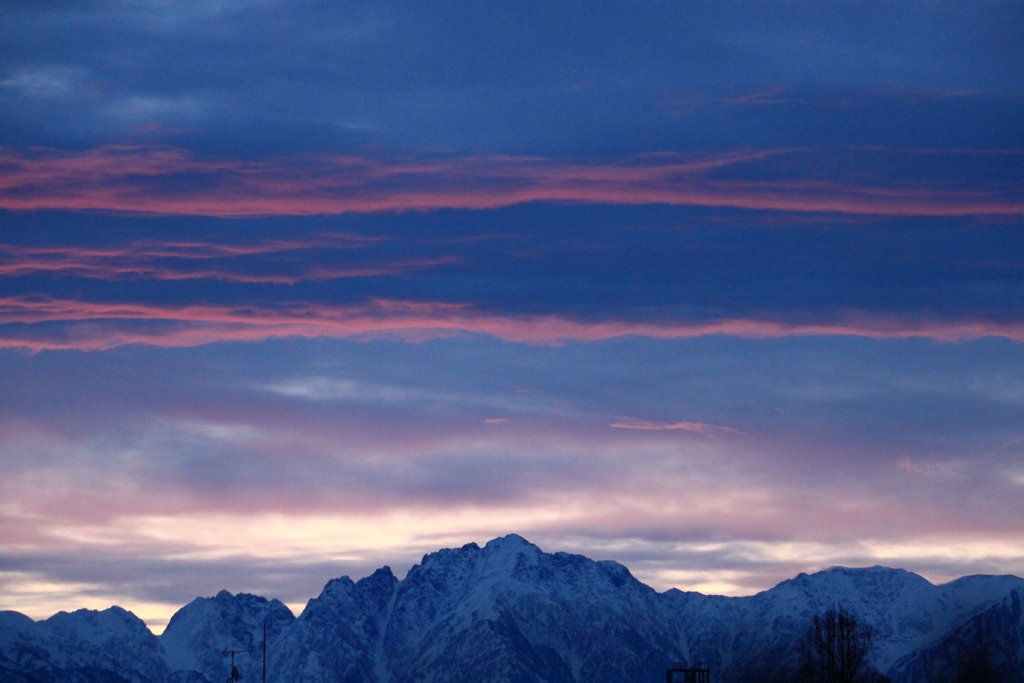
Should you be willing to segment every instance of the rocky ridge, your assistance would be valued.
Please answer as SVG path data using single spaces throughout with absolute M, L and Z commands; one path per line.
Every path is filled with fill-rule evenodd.
M 512 534 L 479 547 L 475 544 L 428 554 L 399 581 L 387 566 L 356 582 L 346 577 L 331 580 L 296 619 L 280 601 L 224 591 L 211 598 L 197 598 L 176 613 L 161 636 L 153 636 L 135 616 L 116 607 L 100 612 L 81 610 L 37 622 L 14 612 L 0 612 L 0 683 L 222 683 L 229 673 L 223 649 L 262 650 L 264 622 L 267 626 L 268 682 L 357 683 L 593 683 L 660 681 L 671 661 L 707 661 L 715 682 L 743 681 L 785 671 L 796 664 L 795 644 L 814 615 L 840 605 L 877 629 L 880 637 L 871 664 L 897 683 L 926 683 L 966 667 L 986 667 L 993 680 L 1024 682 L 1024 579 L 1010 576 L 972 576 L 937 587 L 914 573 L 880 567 L 853 569 L 838 567 L 810 575 L 802 574 L 756 596 L 733 598 L 672 590 L 659 593 L 635 579 L 623 565 L 565 553 L 548 553 Z M 245 663 L 243 681 L 260 681 L 260 667 Z

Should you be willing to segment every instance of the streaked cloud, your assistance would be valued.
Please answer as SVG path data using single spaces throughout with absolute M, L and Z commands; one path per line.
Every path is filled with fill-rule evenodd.
M 353 249 L 379 240 L 343 235 L 327 235 L 292 243 L 280 241 L 255 245 L 187 243 L 137 243 L 125 248 L 100 249 L 68 247 L 32 247 L 0 244 L 0 277 L 19 277 L 42 273 L 83 278 L 94 278 L 107 280 L 130 279 L 183 280 L 207 278 L 233 282 L 291 284 L 301 281 L 320 281 L 341 278 L 393 275 L 455 262 L 454 257 L 375 263 L 365 263 L 347 268 L 313 264 L 296 252 L 324 249 Z M 267 274 L 247 273 L 245 263 L 237 263 L 247 256 L 284 257 L 276 263 L 276 272 Z
M 881 339 L 931 338 L 940 341 L 959 341 L 994 336 L 1024 341 L 1024 323 L 976 321 L 907 321 L 867 316 L 832 324 L 730 319 L 703 321 L 691 324 L 656 324 L 618 320 L 582 322 L 559 316 L 494 316 L 466 304 L 374 300 L 362 306 L 332 306 L 297 302 L 265 307 L 256 306 L 232 307 L 201 305 L 165 306 L 84 302 L 43 297 L 0 297 L 0 347 L 93 350 L 138 343 L 169 347 L 201 345 L 221 341 L 254 341 L 290 337 L 378 337 L 417 341 L 463 333 L 483 334 L 514 342 L 557 344 L 572 340 L 594 341 L 629 336 L 671 339 L 718 335 L 764 338 L 813 335 L 860 336 Z
M 713 177 L 716 170 L 749 165 L 776 157 L 815 158 L 815 150 L 779 150 L 693 155 L 663 153 L 613 161 L 497 156 L 438 158 L 390 162 L 362 157 L 292 157 L 251 161 L 199 158 L 185 150 L 168 147 L 109 146 L 75 154 L 48 149 L 27 155 L 7 149 L 0 157 L 0 209 L 82 209 L 223 216 L 304 215 L 431 208 L 492 208 L 539 200 L 621 204 L 697 205 L 779 210 L 921 216 L 1024 213 L 1024 201 L 1017 185 L 999 186 L 932 184 L 916 179 L 912 184 L 862 183 L 851 178 L 833 181 L 818 179 L 814 174 L 779 180 L 767 174 L 744 178 Z M 946 150 L 945 155 L 954 158 L 979 153 L 967 150 Z M 887 154 L 918 155 L 914 150 L 882 150 Z M 858 151 L 869 162 L 873 150 Z

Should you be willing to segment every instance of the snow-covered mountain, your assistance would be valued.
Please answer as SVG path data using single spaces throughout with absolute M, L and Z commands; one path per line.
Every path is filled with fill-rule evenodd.
M 245 664 L 262 657 L 264 624 L 268 642 L 281 634 L 295 619 L 290 610 L 279 601 L 243 593 L 233 595 L 226 591 L 222 591 L 212 598 L 197 598 L 176 612 L 159 638 L 165 652 L 167 665 L 170 671 L 192 671 L 201 673 L 209 681 L 225 680 L 231 669 L 223 652 L 229 650 L 246 651 Z
M 680 616 L 679 626 L 687 635 L 692 652 L 724 674 L 724 680 L 743 680 L 755 672 L 796 666 L 797 653 L 794 645 L 806 630 L 812 617 L 840 605 L 877 630 L 878 638 L 870 661 L 875 668 L 907 683 L 935 680 L 901 668 L 897 676 L 893 669 L 894 662 L 938 641 L 983 608 L 995 603 L 1024 586 L 1024 579 L 1011 576 L 968 576 L 938 587 L 914 573 L 881 567 L 858 569 L 837 567 L 811 575 L 802 574 L 758 595 L 737 599 L 668 590 L 663 596 L 675 603 L 669 612 Z
M 134 614 L 115 606 L 103 611 L 79 610 L 71 613 L 61 612 L 44 621 L 36 622 L 17 612 L 0 611 L 0 680 L 48 683 L 75 683 L 81 682 L 110 683 L 151 683 L 164 680 L 169 672 L 163 649 L 158 640 Z
M 14 612 L 0 612 L 0 683 L 223 683 L 231 672 L 223 650 L 253 650 L 241 663 L 244 683 L 259 682 L 264 623 L 267 629 L 268 683 L 357 683 L 581 683 L 660 682 L 669 663 L 683 660 L 708 662 L 715 682 L 782 679 L 796 662 L 796 643 L 814 615 L 841 605 L 878 630 L 880 637 L 871 663 L 898 683 L 929 683 L 943 676 L 952 681 L 961 669 L 1001 674 L 1006 681 L 1024 682 L 1024 578 L 974 575 L 938 587 L 910 572 L 880 567 L 861 569 L 834 568 L 811 575 L 802 574 L 756 596 L 733 598 L 672 590 L 660 594 L 635 579 L 624 566 L 564 553 L 545 553 L 515 534 L 492 541 L 482 548 L 474 544 L 429 554 L 400 581 L 385 567 L 355 583 L 346 577 L 331 580 L 296 619 L 281 602 L 242 593 L 196 599 L 178 611 L 158 639 L 136 617 L 116 607 L 100 612 L 81 610 L 37 622 Z
M 890 670 L 895 679 L 912 683 L 949 680 L 996 680 L 1019 681 L 1024 675 L 1024 589 L 1016 588 L 1000 599 L 977 609 L 975 614 L 925 646 L 910 652 L 895 663 Z M 990 577 L 966 577 L 975 581 Z
M 374 681 L 385 683 L 412 681 L 551 681 L 660 680 L 668 663 L 680 657 L 681 640 L 662 616 L 657 592 L 635 580 L 623 566 L 609 562 L 593 562 L 579 555 L 547 554 L 517 536 L 508 536 L 480 548 L 473 544 L 428 555 L 399 583 L 387 568 L 354 584 L 345 578 L 330 582 L 319 597 L 311 602 L 275 648 L 271 669 L 273 680 L 284 680 L 294 673 L 309 681 Z M 338 614 L 348 615 L 340 628 Z

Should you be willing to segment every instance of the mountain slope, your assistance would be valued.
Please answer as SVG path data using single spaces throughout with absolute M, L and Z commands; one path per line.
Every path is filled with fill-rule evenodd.
M 157 639 L 135 615 L 118 607 L 100 611 L 82 609 L 71 613 L 60 612 L 45 621 L 35 622 L 15 612 L 0 612 L 0 670 L 11 680 L 27 679 L 54 683 L 75 680 L 117 683 L 150 683 L 163 680 L 168 672 L 163 650 Z
M 928 645 L 910 653 L 895 663 L 892 669 L 892 674 L 904 683 L 926 683 L 937 680 L 946 681 L 970 680 L 982 683 L 1024 683 L 1024 589 L 1017 588 L 1001 599 L 976 613 L 963 623 Z
M 159 639 L 165 653 L 169 671 L 194 671 L 202 674 L 207 680 L 218 683 L 229 678 L 231 671 L 230 660 L 222 653 L 226 650 L 247 651 L 236 656 L 236 663 L 247 681 L 261 678 L 263 638 L 263 627 L 265 623 L 268 643 L 278 637 L 295 619 L 290 610 L 279 601 L 243 593 L 233 595 L 226 591 L 222 591 L 212 598 L 197 598 L 174 614 Z
M 479 548 L 475 544 L 426 556 L 398 586 L 396 602 L 385 640 L 389 671 L 394 681 L 575 681 L 643 680 L 664 671 L 665 665 L 683 653 L 672 629 L 660 618 L 657 593 L 631 576 L 626 568 L 613 562 L 594 562 L 582 556 L 562 553 L 548 554 L 517 536 L 507 536 Z
M 762 671 L 768 668 L 795 668 L 797 658 L 796 644 L 814 616 L 834 607 L 843 607 L 877 630 L 878 637 L 870 663 L 880 671 L 887 672 L 897 659 L 942 637 L 946 632 L 969 617 L 978 607 L 999 599 L 1017 587 L 1024 587 L 1024 580 L 1014 577 L 970 577 L 937 587 L 918 575 L 902 570 L 877 567 L 858 569 L 836 567 L 811 575 L 802 574 L 760 594 L 742 598 L 727 598 L 669 591 L 663 595 L 674 604 L 672 612 L 680 616 L 679 626 L 687 635 L 692 653 L 719 671 L 724 680 L 741 679 L 752 670 Z

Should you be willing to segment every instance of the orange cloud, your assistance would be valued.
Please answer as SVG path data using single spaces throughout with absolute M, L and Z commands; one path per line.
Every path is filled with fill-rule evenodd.
M 865 214 L 912 215 L 1024 214 L 1024 202 L 1017 188 L 959 187 L 944 184 L 876 185 L 814 180 L 741 180 L 710 177 L 712 171 L 810 150 L 743 151 L 712 155 L 652 154 L 613 162 L 501 156 L 478 156 L 388 162 L 351 156 L 293 157 L 251 161 L 198 158 L 184 150 L 167 147 L 108 146 L 82 152 L 37 150 L 28 155 L 0 149 L 0 209 L 85 209 L 222 216 L 303 215 L 429 208 L 492 208 L 536 200 L 632 204 L 656 203 Z M 159 181 L 166 176 L 197 178 L 191 188 L 169 190 Z
M 0 329 L 0 347 L 19 347 L 31 349 L 105 349 L 133 342 L 163 346 L 192 346 L 221 341 L 252 341 L 288 337 L 335 337 L 373 336 L 415 341 L 464 333 L 480 333 L 508 341 L 543 344 L 599 340 L 625 336 L 642 336 L 662 339 L 720 335 L 766 338 L 802 335 L 847 335 L 880 338 L 925 337 L 945 341 L 957 341 L 995 335 L 1024 342 L 1024 324 L 975 321 L 908 322 L 903 320 L 865 317 L 842 323 L 786 323 L 735 318 L 692 323 L 647 323 L 622 320 L 578 321 L 552 315 L 520 316 L 481 313 L 468 304 L 374 300 L 358 306 L 337 306 L 309 303 L 287 303 L 270 306 L 164 305 L 94 303 L 37 296 L 0 298 L 0 325 L 22 323 L 15 328 Z M 60 332 L 42 331 L 28 326 L 38 323 L 64 323 Z

